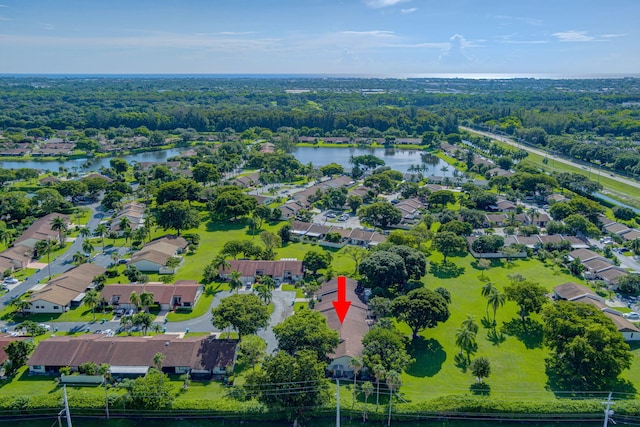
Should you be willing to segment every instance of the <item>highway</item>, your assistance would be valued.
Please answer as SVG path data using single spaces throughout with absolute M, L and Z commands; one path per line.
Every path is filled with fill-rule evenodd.
M 543 150 L 530 147 L 519 143 L 510 138 L 490 132 L 475 130 L 471 128 L 463 126 L 459 126 L 460 129 L 473 133 L 491 138 L 511 145 L 524 150 L 544 157 L 549 155 L 549 153 Z M 608 173 L 607 179 L 611 179 L 638 189 L 640 190 L 640 183 L 609 172 Z M 554 157 L 554 161 L 562 163 L 580 169 L 581 169 L 585 166 L 583 165 L 564 158 Z

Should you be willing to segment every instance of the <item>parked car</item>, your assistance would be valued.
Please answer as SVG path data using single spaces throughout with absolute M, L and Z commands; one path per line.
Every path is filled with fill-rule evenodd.
M 639 314 L 636 312 L 627 312 L 629 313 L 624 313 L 623 316 L 624 317 L 628 319 L 640 319 L 640 314 Z
M 16 278 L 10 277 L 8 277 L 4 279 L 4 284 L 9 285 L 14 285 L 19 283 L 19 282 Z

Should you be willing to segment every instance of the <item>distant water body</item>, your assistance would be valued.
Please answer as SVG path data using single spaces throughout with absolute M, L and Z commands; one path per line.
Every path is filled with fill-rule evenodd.
M 289 79 L 293 78 L 300 79 L 336 78 L 373 79 L 457 79 L 478 80 L 545 79 L 558 80 L 571 79 L 575 80 L 586 79 L 607 79 L 640 78 L 640 74 L 618 74 L 614 73 L 598 74 L 572 74 L 550 73 L 407 73 L 385 74 L 143 74 L 76 74 L 72 73 L 54 74 L 28 73 L 22 74 L 0 73 L 0 77 L 19 77 L 31 78 L 35 77 L 50 78 L 86 79 L 91 78 L 122 78 L 133 79 L 138 78 L 147 79 L 152 78 L 165 79 L 194 78 L 229 79 Z

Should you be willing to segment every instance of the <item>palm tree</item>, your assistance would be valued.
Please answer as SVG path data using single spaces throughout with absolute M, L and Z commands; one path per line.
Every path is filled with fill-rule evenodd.
M 354 373 L 353 394 L 353 398 L 352 411 L 355 406 L 356 388 L 357 375 L 359 373 L 363 366 L 363 362 L 361 358 L 356 356 L 351 358 L 349 365 L 352 369 Z
M 234 269 L 231 273 L 230 276 L 230 280 L 229 285 L 232 292 L 235 290 L 237 293 L 242 284 L 240 280 L 241 276 L 242 278 L 242 273 Z
M 229 262 L 225 257 L 224 255 L 220 254 L 219 254 L 213 259 L 212 264 L 217 271 L 223 270 L 221 271 L 223 271 L 231 267 L 230 263 Z
M 379 403 L 380 381 L 384 379 L 386 374 L 386 370 L 383 365 L 379 364 L 373 367 L 373 371 L 376 378 L 377 391 L 375 392 L 377 393 L 376 400 L 376 412 L 377 412 L 379 404 Z
M 492 282 L 487 282 L 482 288 L 481 291 L 481 295 L 486 298 L 487 298 L 494 292 L 498 290 L 496 289 Z M 486 315 L 488 320 L 488 311 L 489 305 L 487 303 L 486 311 Z
M 67 224 L 64 218 L 60 216 L 56 216 L 51 222 L 51 230 L 56 231 L 58 231 L 60 247 L 64 244 L 64 237 L 65 233 L 68 229 Z
M 131 222 L 129 218 L 125 216 L 122 216 L 118 224 L 120 231 L 123 232 L 127 230 L 131 230 Z
M 20 314 L 20 315 L 24 316 L 27 310 L 31 307 L 31 303 L 28 300 L 22 299 L 19 297 L 15 297 L 10 301 L 10 305 L 14 307 Z
M 130 294 L 129 299 L 130 303 L 136 307 L 137 309 L 140 305 L 140 296 L 134 291 L 133 290 Z
M 102 242 L 102 247 L 104 253 L 105 247 L 105 235 L 106 237 L 108 231 L 106 225 L 104 224 L 100 224 L 96 227 L 95 232 L 95 234 L 101 238 Z
M 97 291 L 93 289 L 91 289 L 86 292 L 83 302 L 85 305 L 89 306 L 92 312 L 92 315 L 94 321 L 95 319 L 95 308 L 97 305 L 99 301 L 99 295 Z
M 113 262 L 113 264 L 117 264 L 120 258 L 120 254 L 116 251 L 113 251 L 110 256 Z
M 72 258 L 72 262 L 78 265 L 83 264 L 87 262 L 87 257 L 83 254 L 81 252 L 77 251 L 77 252 L 73 254 Z
M 142 291 L 139 296 L 139 301 L 141 305 L 144 309 L 148 311 L 149 307 L 154 304 L 154 297 L 153 293 L 144 291 Z
M 84 238 L 90 237 L 91 235 L 91 230 L 87 227 L 82 227 L 84 228 L 80 228 L 79 233 L 80 236 Z
M 49 278 L 51 277 L 50 254 L 53 248 L 53 243 L 50 239 L 45 239 L 37 242 L 35 246 L 36 251 L 39 256 L 46 254 L 47 256 L 48 270 L 49 274 Z
M 367 416 L 367 405 L 368 397 L 373 393 L 374 389 L 372 384 L 368 381 L 367 381 L 362 384 L 361 389 L 364 395 L 365 399 L 363 409 L 363 422 L 366 422 Z
M 165 358 L 165 355 L 159 352 L 155 354 L 153 358 L 153 363 L 156 368 L 158 371 L 162 371 L 162 363 Z
M 106 283 L 107 279 L 106 275 L 105 274 L 101 274 L 96 276 L 92 280 L 95 285 L 95 290 L 99 290 L 103 289 Z
M 90 255 L 93 252 L 94 248 L 93 244 L 88 240 L 84 240 L 82 244 L 82 249 L 85 253 Z
M 125 244 L 127 244 L 129 239 L 130 238 L 131 238 L 133 233 L 131 229 L 125 229 L 122 233 L 122 238 L 123 236 L 125 240 Z
M 128 333 L 133 324 L 133 316 L 129 315 L 126 315 L 121 317 L 120 322 L 121 327 L 123 327 L 127 333 Z
M 134 316 L 135 320 L 135 322 L 142 328 L 142 332 L 145 337 L 148 330 L 152 325 L 153 323 L 153 317 L 150 313 L 144 312 L 140 312 L 142 313 L 139 313 Z
M 401 379 L 400 374 L 396 371 L 392 370 L 386 373 L 385 379 L 390 392 L 389 401 L 389 407 L 388 422 L 387 424 L 389 427 L 391 420 L 392 403 L 394 391 L 400 387 L 401 383 Z
M 265 304 L 269 304 L 271 302 L 272 298 L 272 292 L 270 288 L 265 284 L 264 283 L 260 283 L 256 285 L 255 290 L 258 296 Z
M 456 340 L 455 342 L 456 346 L 460 347 L 460 353 L 465 352 L 467 355 L 467 363 L 470 363 L 470 357 L 471 353 L 475 352 L 477 347 L 476 338 L 476 333 L 464 327 L 462 327 L 457 329 L 456 334 Z
M 467 315 L 467 318 L 462 322 L 461 327 L 466 329 L 474 333 L 476 335 L 479 329 L 478 325 L 475 322 L 475 316 L 471 315 Z
M 274 279 L 270 276 L 261 276 L 259 280 L 259 283 L 264 285 L 271 291 L 273 291 L 277 286 L 277 285 Z
M 498 307 L 503 306 L 506 300 L 505 294 L 500 293 L 497 289 L 488 296 L 488 306 L 491 306 L 493 309 L 494 316 L 492 324 L 494 327 L 497 324 L 496 319 L 496 314 Z

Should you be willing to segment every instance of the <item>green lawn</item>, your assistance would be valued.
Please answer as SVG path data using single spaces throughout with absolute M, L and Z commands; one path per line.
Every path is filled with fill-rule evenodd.
M 507 397 L 519 393 L 520 397 L 552 398 L 553 394 L 545 390 L 544 359 L 547 354 L 541 343 L 539 316 L 532 316 L 533 326 L 523 331 L 516 313 L 516 305 L 510 301 L 497 311 L 499 338 L 493 342 L 488 337 L 489 330 L 481 325 L 481 320 L 485 315 L 486 304 L 480 294 L 484 282 L 480 280 L 480 271 L 473 267 L 473 258 L 469 255 L 463 258 L 450 258 L 456 265 L 464 269 L 464 274 L 457 277 L 436 277 L 429 273 L 424 280 L 427 287 L 433 289 L 442 285 L 452 293 L 451 316 L 447 322 L 422 332 L 419 338 L 409 346 L 416 361 L 403 376 L 402 393 L 405 399 L 413 402 L 428 398 L 451 394 L 467 394 L 474 381 L 470 373 L 457 366 L 454 358 L 459 351 L 455 344 L 455 332 L 468 314 L 474 315 L 480 327 L 477 338 L 478 350 L 475 356 L 486 356 L 492 363 L 492 376 L 485 381 L 491 386 L 491 395 Z M 483 274 L 500 289 L 509 284 L 507 275 L 516 273 L 541 284 L 550 290 L 555 286 L 568 281 L 583 282 L 557 269 L 553 271 L 537 260 L 517 260 L 510 265 L 503 262 L 497 262 Z M 442 257 L 435 252 L 430 259 L 439 261 Z M 406 325 L 400 325 L 408 337 L 411 333 Z
M 215 295 L 222 290 L 228 290 L 228 284 L 217 283 L 215 284 L 207 285 L 203 293 L 199 298 L 194 309 L 192 310 L 184 310 L 170 312 L 166 317 L 169 321 L 176 322 L 197 318 L 207 313 Z

